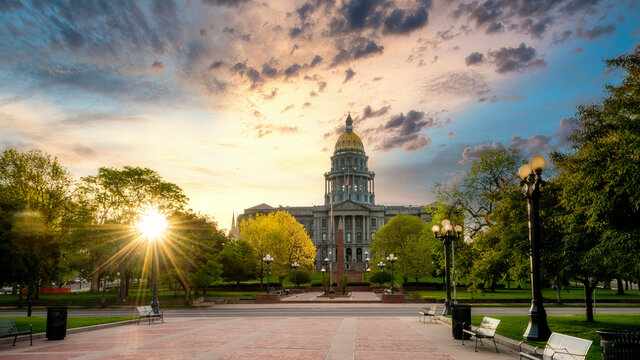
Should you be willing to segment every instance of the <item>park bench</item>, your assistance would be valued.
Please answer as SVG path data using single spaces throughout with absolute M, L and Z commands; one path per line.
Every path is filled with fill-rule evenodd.
M 149 324 L 151 324 L 154 318 L 160 318 L 164 323 L 163 316 L 162 310 L 157 313 L 154 313 L 153 308 L 150 306 L 138 306 L 137 309 L 139 314 L 139 318 L 138 323 L 139 324 L 141 319 L 144 318 L 149 318 Z
M 0 319 L 0 338 L 10 337 L 14 337 L 13 345 L 14 347 L 18 336 L 23 335 L 30 335 L 30 344 L 32 347 L 32 325 L 28 323 L 29 327 L 29 331 L 18 331 L 15 323 L 13 319 Z
M 498 353 L 497 345 L 495 341 L 495 335 L 497 328 L 501 321 L 501 320 L 496 319 L 488 317 L 484 317 L 479 327 L 475 327 L 471 326 L 470 329 L 466 329 L 466 323 L 462 324 L 463 333 L 465 333 L 475 337 L 476 338 L 475 347 L 475 351 L 477 352 L 478 339 L 482 343 L 483 338 L 487 339 L 491 339 L 494 343 L 495 348 Z M 462 345 L 464 345 L 464 340 L 466 336 L 462 336 Z
M 524 341 L 520 343 L 520 359 L 524 358 L 534 360 L 584 360 L 593 341 L 553 332 L 547 342 L 542 354 L 538 354 L 538 348 L 536 347 L 533 354 L 522 352 L 522 344 Z
M 436 314 L 437 312 L 438 305 L 434 305 L 429 308 L 423 308 L 418 311 L 419 315 L 419 321 L 426 322 L 426 318 L 429 317 L 430 319 L 430 323 L 433 319 L 433 321 L 437 320 Z

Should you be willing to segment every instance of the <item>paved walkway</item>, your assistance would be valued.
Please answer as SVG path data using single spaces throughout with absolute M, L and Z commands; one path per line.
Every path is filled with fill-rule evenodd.
M 380 296 L 372 292 L 351 292 L 346 296 L 337 296 L 333 299 L 331 299 L 327 296 L 322 296 L 323 292 L 304 292 L 306 293 L 297 294 L 282 298 L 281 301 L 284 302 L 298 302 L 302 301 L 317 302 L 342 302 L 346 301 L 361 302 L 380 302 L 381 300 Z
M 416 317 L 276 317 L 254 318 L 241 317 L 227 318 L 166 318 L 164 323 L 128 325 L 68 335 L 64 341 L 35 340 L 32 348 L 24 340 L 15 347 L 8 345 L 0 345 L 0 358 L 5 360 L 18 359 L 75 359 L 80 360 L 113 359 L 123 360 L 156 359 L 168 360 L 189 359 L 279 359 L 330 359 L 387 360 L 402 359 L 435 360 L 474 359 L 482 360 L 497 359 L 512 359 L 514 355 L 501 348 L 501 353 L 495 354 L 492 344 L 485 344 L 475 354 L 472 344 L 462 346 L 459 341 L 452 338 L 450 325 L 438 323 L 419 323 Z

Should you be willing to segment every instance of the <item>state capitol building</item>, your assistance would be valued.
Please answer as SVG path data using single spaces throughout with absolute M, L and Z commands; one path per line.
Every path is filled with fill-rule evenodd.
M 294 216 L 297 221 L 303 225 L 317 249 L 315 261 L 317 269 L 321 269 L 323 260 L 332 254 L 332 263 L 337 262 L 335 237 L 340 220 L 344 227 L 344 271 L 365 271 L 365 255 L 372 241 L 372 235 L 387 221 L 398 214 L 408 214 L 418 216 L 426 223 L 432 216 L 421 206 L 386 206 L 375 203 L 375 173 L 369 169 L 367 156 L 362 142 L 357 134 L 353 132 L 353 121 L 349 114 L 346 119 L 346 130 L 337 140 L 331 160 L 331 169 L 324 174 L 324 205 L 273 207 L 264 203 L 244 210 L 238 217 L 238 222 L 258 215 L 281 211 L 285 211 Z M 334 232 L 331 231 L 331 215 L 333 206 Z

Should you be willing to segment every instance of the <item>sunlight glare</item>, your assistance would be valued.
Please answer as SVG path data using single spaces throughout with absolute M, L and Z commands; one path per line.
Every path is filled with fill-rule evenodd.
M 150 210 L 141 215 L 141 219 L 136 228 L 140 231 L 150 239 L 154 239 L 158 237 L 164 233 L 168 226 L 168 223 L 164 215 L 160 213 L 156 210 Z

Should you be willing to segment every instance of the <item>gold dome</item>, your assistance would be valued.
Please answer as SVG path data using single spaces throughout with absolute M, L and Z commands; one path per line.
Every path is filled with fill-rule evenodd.
M 334 151 L 336 152 L 340 151 L 351 150 L 361 151 L 364 152 L 364 147 L 362 142 L 358 136 L 354 133 L 350 131 L 345 132 L 347 133 L 342 134 L 336 143 Z
M 337 141 L 335 146 L 334 153 L 335 154 L 339 152 L 360 152 L 364 155 L 364 147 L 362 142 L 358 136 L 353 132 L 353 121 L 349 113 L 347 117 L 345 122 L 346 126 L 346 131 Z

